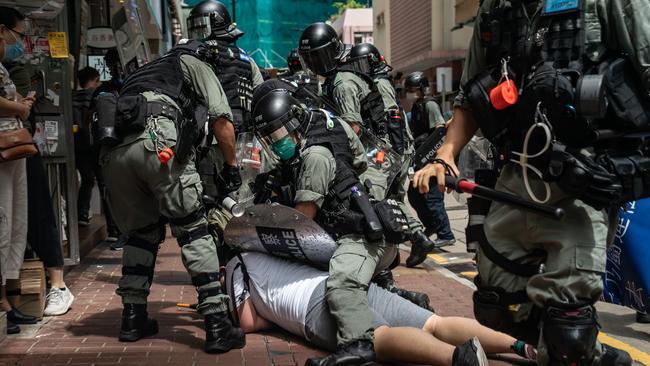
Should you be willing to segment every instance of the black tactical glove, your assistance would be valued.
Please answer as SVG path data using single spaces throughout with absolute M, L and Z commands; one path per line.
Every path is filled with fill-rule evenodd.
M 602 166 L 596 163 L 593 159 L 578 152 L 570 153 L 565 150 L 556 150 L 551 153 L 547 177 L 552 181 L 556 181 L 558 185 L 563 191 L 580 199 L 589 205 L 597 209 L 601 209 L 612 206 L 620 201 L 622 196 L 622 187 L 616 175 L 610 173 Z
M 242 180 L 240 175 L 239 168 L 235 166 L 231 166 L 226 163 L 225 162 L 223 167 L 217 179 L 217 185 L 221 194 L 227 194 L 231 192 L 236 191 L 242 184 Z

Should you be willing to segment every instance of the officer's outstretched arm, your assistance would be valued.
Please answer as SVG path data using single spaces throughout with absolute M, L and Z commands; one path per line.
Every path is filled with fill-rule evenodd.
M 231 166 L 237 166 L 236 151 L 236 143 L 234 126 L 231 121 L 221 115 L 213 124 L 213 132 L 218 142 L 218 145 L 222 152 L 226 163 Z
M 458 170 L 455 164 L 455 159 L 477 130 L 477 125 L 470 110 L 455 107 L 452 119 L 448 124 L 448 129 L 446 134 L 445 141 L 438 151 L 436 157 L 446 162 L 454 171 L 457 175 Z M 431 178 L 436 177 L 439 191 L 444 192 L 445 190 L 444 178 L 446 173 L 446 169 L 442 164 L 436 163 L 430 163 L 415 173 L 412 181 L 413 187 L 417 187 L 421 193 L 425 193 L 429 191 L 429 183 Z

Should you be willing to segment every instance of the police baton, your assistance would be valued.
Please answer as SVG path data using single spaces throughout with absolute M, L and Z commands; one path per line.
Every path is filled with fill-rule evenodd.
M 463 178 L 458 178 L 447 175 L 445 178 L 445 186 L 454 190 L 460 193 L 466 193 L 476 197 L 505 204 L 526 210 L 558 220 L 563 218 L 565 213 L 563 209 L 532 202 L 511 194 L 495 190 L 475 183 Z

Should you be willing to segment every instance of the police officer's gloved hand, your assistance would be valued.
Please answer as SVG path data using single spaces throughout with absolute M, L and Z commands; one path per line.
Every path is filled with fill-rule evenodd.
M 622 195 L 622 187 L 619 181 L 615 175 L 608 172 L 605 168 L 598 164 L 591 158 L 579 153 L 572 154 L 566 151 L 560 151 L 556 150 L 552 152 L 549 167 L 549 173 L 550 177 L 557 181 L 558 186 L 564 191 L 580 199 L 589 205 L 597 209 L 602 209 L 611 206 L 619 201 Z
M 219 189 L 222 194 L 226 194 L 237 190 L 242 185 L 242 181 L 238 166 L 232 166 L 226 163 L 224 163 L 223 169 L 222 169 L 218 179 L 218 183 Z

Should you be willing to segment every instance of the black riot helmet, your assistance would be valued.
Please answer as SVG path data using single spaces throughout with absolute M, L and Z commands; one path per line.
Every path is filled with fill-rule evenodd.
M 320 22 L 309 25 L 303 32 L 300 38 L 298 51 L 303 67 L 310 70 L 316 74 L 324 76 L 335 70 L 344 52 L 344 48 L 335 31 L 331 26 L 325 23 Z
M 287 58 L 287 62 L 288 68 L 291 74 L 295 74 L 303 69 L 298 52 L 298 48 L 293 48 L 295 49 L 292 49 Z
M 193 7 L 187 19 L 187 29 L 190 38 L 194 39 L 203 40 L 209 38 L 215 38 L 226 37 L 234 39 L 241 37 L 244 33 L 239 30 L 233 22 L 226 6 L 219 1 L 213 0 L 204 0 Z
M 303 108 L 298 100 L 294 98 L 288 90 L 284 89 L 277 89 L 269 92 L 256 102 L 253 112 L 253 121 L 254 131 L 258 139 L 267 151 L 277 156 L 282 160 L 288 160 L 294 156 L 296 151 L 296 145 L 306 129 L 309 119 L 309 112 Z M 290 138 L 295 131 L 295 140 Z M 289 150 L 287 153 L 287 145 L 289 145 Z
M 411 89 L 420 89 L 423 91 L 429 86 L 429 82 L 427 78 L 423 72 L 417 71 L 412 73 L 407 76 L 404 82 L 404 88 L 408 90 Z

